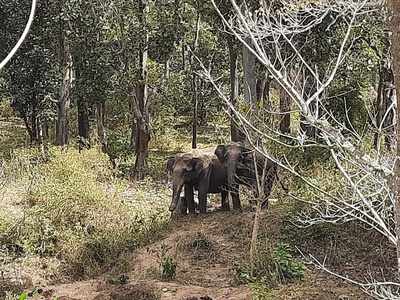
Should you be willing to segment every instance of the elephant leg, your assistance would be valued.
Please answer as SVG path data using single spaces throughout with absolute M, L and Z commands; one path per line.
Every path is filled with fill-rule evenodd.
M 229 211 L 230 209 L 228 194 L 228 192 L 226 191 L 222 191 L 221 194 L 221 209 L 224 211 Z
M 186 197 L 182 197 L 181 196 L 180 201 L 178 208 L 181 215 L 186 215 L 187 213 L 187 201 Z
M 233 207 L 234 210 L 242 210 L 239 195 L 239 185 L 236 185 L 236 183 L 233 187 L 233 191 L 231 191 L 231 195 Z
M 199 188 L 198 194 L 199 208 L 199 212 L 202 214 L 207 212 L 207 190 L 203 188 Z
M 184 190 L 185 196 L 187 203 L 187 207 L 190 215 L 191 214 L 195 214 L 195 210 L 194 195 L 193 186 L 190 184 L 185 184 L 185 188 Z

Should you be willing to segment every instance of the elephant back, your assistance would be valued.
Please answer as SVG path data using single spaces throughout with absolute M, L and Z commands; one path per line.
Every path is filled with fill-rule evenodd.
M 178 159 L 182 159 L 186 160 L 197 159 L 201 160 L 203 164 L 203 168 L 208 168 L 213 161 L 218 158 L 217 157 L 214 153 L 215 151 L 215 147 L 208 147 L 210 148 L 198 149 L 193 149 L 187 152 L 177 154 L 176 157 Z

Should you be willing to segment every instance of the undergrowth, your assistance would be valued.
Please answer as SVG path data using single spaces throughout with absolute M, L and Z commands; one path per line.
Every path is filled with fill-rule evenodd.
M 97 149 L 80 152 L 71 149 L 64 153 L 55 148 L 50 151 L 50 162 L 34 165 L 36 177 L 29 181 L 31 186 L 27 191 L 25 198 L 23 217 L 13 221 L 5 216 L 0 216 L 0 240 L 3 245 L 19 245 L 25 255 L 47 256 L 56 257 L 62 262 L 63 271 L 71 277 L 91 276 L 116 264 L 122 254 L 138 246 L 150 232 L 156 232 L 164 225 L 168 218 L 167 208 L 168 193 L 165 187 L 147 182 L 142 183 L 134 188 L 128 188 L 128 183 L 121 180 L 116 180 L 109 164 L 108 158 Z
M 248 283 L 255 287 L 263 286 L 262 290 L 274 287 L 278 285 L 303 279 L 305 271 L 305 267 L 303 262 L 292 255 L 293 251 L 289 245 L 284 243 L 279 243 L 273 247 L 266 245 L 259 245 L 258 252 L 253 266 L 246 264 L 236 266 L 236 278 L 239 283 Z

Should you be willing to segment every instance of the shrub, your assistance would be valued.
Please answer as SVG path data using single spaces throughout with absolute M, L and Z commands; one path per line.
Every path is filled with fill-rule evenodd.
M 253 266 L 248 265 L 248 264 L 236 266 L 236 279 L 242 283 L 254 283 L 266 285 L 268 287 L 272 287 L 278 284 L 288 282 L 295 280 L 301 280 L 304 276 L 305 266 L 301 261 L 292 256 L 290 246 L 283 243 L 278 243 L 274 249 L 267 247 L 259 248 L 260 250 L 257 254 L 255 262 Z
M 298 260 L 291 255 L 291 250 L 289 244 L 279 243 L 278 244 L 274 251 L 273 255 L 273 259 L 277 268 L 277 272 L 282 282 L 283 281 L 301 279 L 304 277 L 305 265 L 299 260 Z

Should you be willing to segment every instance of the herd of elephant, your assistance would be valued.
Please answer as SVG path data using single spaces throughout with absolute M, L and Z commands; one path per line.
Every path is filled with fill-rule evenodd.
M 229 195 L 231 195 L 233 210 L 241 210 L 241 204 L 239 196 L 239 186 L 244 185 L 252 188 L 257 199 L 259 195 L 258 190 L 261 185 L 264 190 L 262 195 L 263 205 L 268 204 L 268 200 L 277 172 L 277 164 L 247 148 L 242 143 L 233 143 L 225 145 L 218 145 L 215 149 L 199 150 L 186 153 L 181 153 L 169 158 L 167 162 L 167 172 L 172 180 L 172 198 L 169 210 L 181 214 L 196 214 L 196 207 L 201 214 L 207 212 L 207 195 L 221 193 L 221 210 L 230 211 Z M 195 189 L 198 193 L 198 206 L 194 200 L 194 193 Z M 181 197 L 182 189 L 184 189 L 184 197 Z M 264 181 L 260 185 L 260 177 Z

